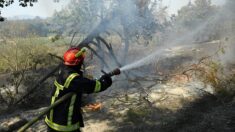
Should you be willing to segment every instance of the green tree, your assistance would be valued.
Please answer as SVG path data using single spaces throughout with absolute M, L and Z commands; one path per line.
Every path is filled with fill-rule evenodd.
M 196 0 L 195 3 L 196 4 L 188 4 L 188 5 L 183 7 L 178 11 L 178 15 L 176 19 L 177 20 L 176 22 L 181 25 L 189 29 L 195 28 L 194 27 L 199 25 L 204 21 L 206 21 L 208 17 L 212 16 L 215 12 L 216 8 L 215 6 L 211 5 L 211 0 Z
M 220 31 L 220 25 L 216 20 L 217 15 L 220 8 L 216 6 L 211 4 L 211 0 L 195 0 L 195 4 L 190 3 L 187 5 L 183 7 L 178 11 L 178 15 L 175 18 L 173 22 L 174 23 L 174 27 L 173 32 L 175 33 L 182 34 L 193 31 L 195 32 L 193 36 L 194 41 L 198 41 L 200 42 L 205 41 L 209 41 L 211 40 L 220 38 L 220 34 L 219 29 Z

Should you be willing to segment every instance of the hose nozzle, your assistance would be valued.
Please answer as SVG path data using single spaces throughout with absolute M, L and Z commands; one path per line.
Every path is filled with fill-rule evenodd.
M 121 70 L 118 68 L 117 68 L 112 71 L 108 73 L 107 73 L 102 70 L 102 74 L 103 73 L 111 77 L 115 75 L 117 75 L 121 74 Z

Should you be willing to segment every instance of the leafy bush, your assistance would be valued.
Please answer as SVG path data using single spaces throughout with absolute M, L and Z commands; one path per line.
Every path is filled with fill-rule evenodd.
M 231 74 L 233 75 L 228 76 L 224 79 L 219 81 L 218 85 L 215 86 L 215 88 L 219 96 L 230 100 L 231 99 L 235 96 L 235 74 Z
M 34 85 L 34 83 L 46 73 L 46 69 L 51 66 L 59 64 L 57 59 L 49 55 L 54 48 L 51 47 L 51 45 L 47 45 L 46 41 L 42 38 L 38 37 L 30 37 L 28 38 L 16 38 L 9 40 L 7 40 L 3 43 L 1 43 L 0 56 L 0 73 L 5 73 L 2 76 L 3 81 L 1 84 L 0 94 L 0 101 L 6 105 L 10 105 L 14 103 L 17 99 L 19 97 L 26 91 L 25 87 L 29 87 Z M 34 96 L 37 97 L 39 96 Z
M 38 65 L 38 67 L 48 66 L 56 63 L 55 62 L 48 54 L 49 53 L 51 48 L 48 46 L 44 44 L 44 40 L 40 38 L 28 38 L 24 39 L 14 38 L 16 39 L 6 41 L 6 42 L 1 44 L 0 63 L 0 72 L 4 72 L 8 71 L 13 72 L 30 69 L 36 69 Z
M 211 85 L 214 89 L 215 94 L 221 97 L 229 97 L 234 96 L 235 92 L 234 88 L 235 84 L 235 74 L 228 74 L 224 73 L 224 68 L 225 66 L 220 63 L 221 62 L 216 61 L 211 58 L 204 58 L 200 60 L 199 63 L 191 65 L 191 67 L 187 70 L 184 73 L 184 74 L 192 76 L 193 75 L 200 80 L 205 84 L 207 84 Z

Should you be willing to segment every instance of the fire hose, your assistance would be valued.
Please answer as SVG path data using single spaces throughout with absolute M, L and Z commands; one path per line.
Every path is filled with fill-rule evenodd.
M 63 96 L 55 102 L 55 103 L 48 107 L 38 115 L 38 116 L 34 118 L 19 129 L 17 132 L 23 132 L 25 131 L 31 126 L 39 120 L 52 109 L 54 108 L 68 99 L 72 97 L 72 95 L 77 94 L 73 92 L 69 92 L 71 93 L 68 93 Z M 110 77 L 117 75 L 119 75 L 121 73 L 120 68 L 119 70 L 118 68 L 114 70 L 108 73 L 107 73 L 102 70 L 102 72 L 106 75 Z

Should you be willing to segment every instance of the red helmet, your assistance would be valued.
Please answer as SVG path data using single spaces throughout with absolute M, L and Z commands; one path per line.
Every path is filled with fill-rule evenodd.
M 78 65 L 82 63 L 83 63 L 83 61 L 85 57 L 84 52 L 85 54 L 86 49 L 84 48 L 81 49 L 77 48 L 71 48 L 65 52 L 63 57 L 64 61 L 64 64 L 69 66 L 73 66 Z

